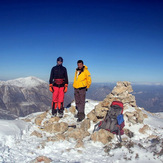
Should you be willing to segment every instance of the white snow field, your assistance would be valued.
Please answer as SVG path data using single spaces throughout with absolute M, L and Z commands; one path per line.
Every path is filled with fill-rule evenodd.
M 47 142 L 45 144 L 46 137 L 40 138 L 30 135 L 34 130 L 38 131 L 38 126 L 35 125 L 34 122 L 27 122 L 20 120 L 25 118 L 20 118 L 17 120 L 0 120 L 0 163 L 29 163 L 37 157 L 40 156 L 45 156 L 51 159 L 53 163 L 62 163 L 66 162 L 73 163 L 124 163 L 128 162 L 137 163 L 163 163 L 163 155 L 158 156 L 154 151 L 161 151 L 162 145 L 158 142 L 152 142 L 147 139 L 148 136 L 153 134 L 158 136 L 160 140 L 163 140 L 163 124 L 162 113 L 158 114 L 154 114 L 148 113 L 144 111 L 149 117 L 144 120 L 144 124 L 148 124 L 151 130 L 145 134 L 142 134 L 137 131 L 144 125 L 142 124 L 137 124 L 130 126 L 126 123 L 125 127 L 131 130 L 135 135 L 130 139 L 137 145 L 131 146 L 129 150 L 123 146 L 120 148 L 113 148 L 115 149 L 108 152 L 104 152 L 104 147 L 107 146 L 99 142 L 94 142 L 90 140 L 90 137 L 84 139 L 84 148 L 75 148 L 76 142 L 73 138 L 69 141 Z M 98 103 L 98 101 L 88 100 L 87 101 L 85 110 L 87 115 Z M 65 121 L 74 121 L 76 120 L 70 112 Z M 28 118 L 35 118 L 39 113 L 35 113 L 28 116 Z M 93 121 L 88 132 L 92 133 L 94 126 Z M 110 142 L 114 144 L 119 143 L 116 137 Z M 133 108 L 129 108 L 128 111 L 134 110 Z M 122 138 L 126 137 L 126 135 L 123 135 Z M 50 111 L 48 112 L 50 119 Z M 74 105 L 74 103 L 71 104 Z

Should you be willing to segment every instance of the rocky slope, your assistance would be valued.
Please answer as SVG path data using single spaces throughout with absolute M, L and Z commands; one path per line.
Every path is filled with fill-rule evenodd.
M 99 142 L 103 144 L 103 149 L 113 162 L 118 159 L 123 161 L 131 160 L 137 162 L 143 159 L 142 158 L 146 161 L 150 161 L 163 162 L 163 120 L 156 115 L 146 111 L 144 109 L 137 106 L 135 98 L 131 93 L 133 90 L 131 84 L 128 82 L 118 82 L 110 94 L 106 96 L 104 100 L 98 103 L 90 111 L 86 110 L 87 118 L 80 123 L 77 123 L 74 115 L 76 111 L 73 103 L 70 108 L 65 110 L 64 117 L 61 119 L 57 117 L 51 118 L 51 113 L 49 111 L 41 113 L 36 116 L 29 116 L 23 120 L 30 123 L 36 128 L 31 132 L 31 136 L 35 136 L 42 140 L 40 148 L 42 149 L 46 148 L 48 143 L 51 142 L 55 143 L 60 142 L 70 142 L 75 141 L 75 145 L 71 148 L 76 149 L 84 149 L 79 152 L 81 152 L 86 148 L 90 141 L 93 142 Z M 124 133 L 125 133 L 122 137 L 122 143 L 119 142 L 116 136 L 111 133 L 107 131 L 102 129 L 93 133 L 93 129 L 95 124 L 104 118 L 106 114 L 109 109 L 111 102 L 115 100 L 122 101 L 124 104 L 124 114 L 125 124 Z M 39 156 L 43 159 L 45 157 Z M 36 162 L 38 162 L 36 157 Z
M 48 109 L 50 105 L 51 101 L 51 94 L 48 90 L 48 84 L 45 82 L 37 78 L 33 77 L 28 77 L 26 78 L 22 78 L 14 80 L 6 81 L 0 81 L 0 118 L 3 119 L 13 119 L 20 116 L 25 116 L 34 112 L 44 111 Z

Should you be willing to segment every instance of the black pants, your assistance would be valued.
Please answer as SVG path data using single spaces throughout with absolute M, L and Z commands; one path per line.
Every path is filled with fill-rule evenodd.
M 81 88 L 83 89 L 74 89 L 74 94 L 76 107 L 78 111 L 78 115 L 81 115 L 83 117 L 84 116 L 85 118 L 85 112 L 84 114 L 85 110 L 85 102 L 86 92 L 86 88 Z

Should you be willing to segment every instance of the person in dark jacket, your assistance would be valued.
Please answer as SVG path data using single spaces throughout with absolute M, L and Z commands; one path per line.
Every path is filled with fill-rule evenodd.
M 68 80 L 67 69 L 62 65 L 63 61 L 63 59 L 62 57 L 58 57 L 57 60 L 57 65 L 52 68 L 51 71 L 49 82 L 49 90 L 53 93 L 52 100 L 52 117 L 57 116 L 57 110 L 60 118 L 63 116 L 64 106 L 64 93 L 68 92 L 67 91 L 68 85 Z

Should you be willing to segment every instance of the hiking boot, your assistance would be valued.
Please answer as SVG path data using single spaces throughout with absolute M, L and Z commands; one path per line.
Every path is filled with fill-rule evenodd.
M 81 122 L 84 118 L 85 120 L 85 114 L 83 113 L 78 113 L 78 117 L 77 122 Z
M 64 108 L 62 108 L 58 110 L 58 117 L 61 118 L 63 117 Z
M 53 118 L 57 116 L 57 113 L 55 113 L 50 117 Z
M 64 117 L 63 116 L 63 113 L 59 113 L 58 116 L 60 118 Z
M 76 114 L 75 113 L 74 118 L 78 118 L 78 114 Z
M 77 122 L 81 122 L 83 119 L 78 118 L 77 121 Z

